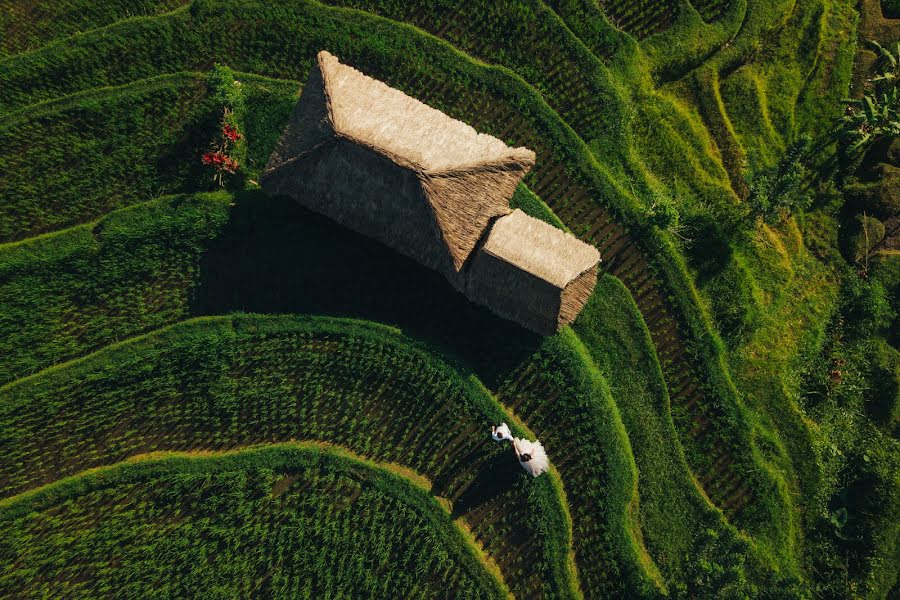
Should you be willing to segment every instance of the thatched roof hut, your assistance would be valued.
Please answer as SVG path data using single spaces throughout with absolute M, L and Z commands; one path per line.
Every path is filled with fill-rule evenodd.
M 489 307 L 499 315 L 520 323 L 540 333 L 551 334 L 573 320 L 587 301 L 596 283 L 599 254 L 597 249 L 542 221 L 531 217 L 517 209 L 510 214 L 496 220 L 489 232 L 483 245 L 474 257 L 467 279 L 467 297 Z
M 519 212 L 510 214 L 509 201 L 520 181 L 534 164 L 535 154 L 526 148 L 513 148 L 346 65 L 324 50 L 319 55 L 288 125 L 261 178 L 261 186 L 271 194 L 286 195 L 352 229 L 377 240 L 444 274 L 456 288 L 503 316 L 546 334 L 574 319 L 592 289 L 599 255 L 593 248 Z M 517 234 L 540 237 L 522 244 L 536 248 L 533 253 L 513 251 Z M 502 272 L 503 281 L 472 281 L 473 276 L 491 277 Z M 521 299 L 503 293 L 505 284 L 511 284 Z M 566 266 L 548 263 L 573 259 L 578 263 Z M 595 258 L 591 268 L 586 265 L 589 250 Z

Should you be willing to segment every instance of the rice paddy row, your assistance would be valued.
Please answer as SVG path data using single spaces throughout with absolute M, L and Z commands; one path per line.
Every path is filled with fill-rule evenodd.
M 4 461 L 1 479 L 5 495 L 16 494 L 93 467 L 113 464 L 134 455 L 160 451 L 220 451 L 242 446 L 305 439 L 339 444 L 363 456 L 404 466 L 432 480 L 434 494 L 449 499 L 455 515 L 464 519 L 517 597 L 578 595 L 573 571 L 568 566 L 571 524 L 564 508 L 559 481 L 554 475 L 532 480 L 516 467 L 514 456 L 484 433 L 492 423 L 507 421 L 519 436 L 525 433 L 472 375 L 459 371 L 428 350 L 392 329 L 362 322 L 326 318 L 232 316 L 193 320 L 109 348 L 72 363 L 67 363 L 0 389 L 0 402 Z
M 311 598 L 369 595 L 381 597 L 504 598 L 510 593 L 486 566 L 485 558 L 447 511 L 419 482 L 335 448 L 309 444 L 281 444 L 261 448 L 213 454 L 169 454 L 134 460 L 76 475 L 0 503 L 0 593 L 8 596 L 86 598 L 105 596 L 154 598 L 203 596 L 220 598 L 253 595 L 270 597 Z

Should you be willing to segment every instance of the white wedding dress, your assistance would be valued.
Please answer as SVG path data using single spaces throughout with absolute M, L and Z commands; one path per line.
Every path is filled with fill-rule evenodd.
M 525 439 L 513 437 L 506 423 L 501 423 L 501 425 L 492 428 L 492 439 L 496 441 L 511 441 L 520 464 L 526 472 L 535 477 L 536 477 L 549 469 L 549 462 L 547 456 L 543 447 L 539 441 L 532 442 Z

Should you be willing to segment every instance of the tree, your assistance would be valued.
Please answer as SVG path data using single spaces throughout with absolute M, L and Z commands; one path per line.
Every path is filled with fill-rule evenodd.
M 803 135 L 795 142 L 776 166 L 758 173 L 750 177 L 748 182 L 749 192 L 748 198 L 749 216 L 754 221 L 758 219 L 770 224 L 777 224 L 796 211 L 808 208 L 812 201 L 811 193 L 803 189 L 803 183 L 807 178 L 808 170 L 803 161 L 803 156 L 808 152 L 811 142 L 809 136 Z
M 848 146 L 849 152 L 857 152 L 880 140 L 900 135 L 900 94 L 896 85 L 900 79 L 900 42 L 897 42 L 896 51 L 892 52 L 875 41 L 868 42 L 877 51 L 878 59 L 877 66 L 879 70 L 875 75 L 867 79 L 866 86 L 869 91 L 860 99 L 845 100 L 847 106 L 841 122 L 841 137 Z

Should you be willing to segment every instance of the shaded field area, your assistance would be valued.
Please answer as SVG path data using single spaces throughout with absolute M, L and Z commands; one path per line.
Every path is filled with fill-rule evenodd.
M 136 597 L 189 596 L 200 590 L 221 597 L 251 594 L 313 598 L 334 595 L 424 596 L 446 598 L 505 598 L 509 591 L 486 569 L 479 551 L 451 520 L 448 511 L 414 480 L 354 457 L 344 451 L 307 444 L 282 444 L 259 449 L 204 455 L 175 454 L 132 461 L 70 477 L 0 504 L 0 528 L 4 541 L 0 556 L 4 569 L 0 589 L 20 597 L 55 595 L 77 598 L 108 594 Z

